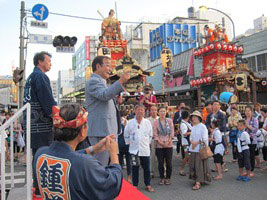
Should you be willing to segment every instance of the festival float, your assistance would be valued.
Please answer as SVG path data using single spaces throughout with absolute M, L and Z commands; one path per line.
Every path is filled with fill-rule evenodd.
M 242 59 L 242 57 L 244 50 L 242 45 L 238 45 L 236 42 L 229 42 L 227 38 L 224 36 L 225 32 L 218 26 L 216 27 L 216 31 L 210 31 L 209 27 L 205 26 L 207 32 L 206 37 L 206 44 L 195 49 L 194 50 L 194 55 L 195 59 L 202 59 L 202 72 L 199 78 L 190 80 L 190 87 L 196 87 L 198 91 L 198 105 L 201 106 L 201 89 L 204 87 L 209 87 L 217 90 L 220 95 L 220 101 L 226 104 L 233 103 L 237 103 L 241 112 L 245 111 L 245 106 L 257 102 L 256 92 L 258 87 L 264 86 L 265 82 L 259 78 L 248 68 L 246 59 Z
M 128 44 L 127 40 L 123 39 L 121 32 L 120 24 L 121 24 L 119 20 L 114 17 L 115 12 L 111 9 L 108 17 L 103 20 L 101 27 L 102 32 L 99 38 L 99 43 L 97 53 L 99 55 L 103 55 L 107 56 L 111 58 L 111 64 L 113 69 L 112 74 L 109 80 L 109 83 L 112 83 L 119 79 L 123 71 L 130 71 L 130 79 L 127 83 L 125 87 L 128 93 L 132 94 L 135 92 L 137 85 L 143 86 L 143 84 L 146 80 L 146 76 L 153 76 L 155 73 L 144 71 L 140 65 L 136 60 L 131 57 L 129 47 L 128 49 Z M 137 103 L 136 96 L 130 95 L 124 97 L 124 102 L 122 106 L 128 109 L 132 109 L 135 103 Z

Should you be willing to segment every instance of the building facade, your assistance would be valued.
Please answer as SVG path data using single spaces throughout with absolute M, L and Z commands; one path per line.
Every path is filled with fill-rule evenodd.
M 53 97 L 56 101 L 57 100 L 58 94 L 58 84 L 57 80 L 52 80 L 50 81 Z
M 60 70 L 58 73 L 58 78 L 57 82 L 58 86 L 58 93 L 57 100 L 58 104 L 61 104 L 61 101 L 62 97 L 74 91 L 74 71 L 71 69 L 67 70 Z
M 124 35 L 125 38 L 128 42 L 128 49 L 129 47 L 131 57 L 135 59 L 141 66 L 144 70 L 148 69 L 149 67 L 149 51 L 150 47 L 149 34 L 150 31 L 155 29 L 161 24 L 152 24 L 140 23 L 139 25 L 135 26 L 127 26 L 126 28 L 126 32 Z
M 0 76 L 0 88 L 9 88 L 8 90 L 10 94 L 9 97 L 9 99 L 3 99 L 3 101 L 1 100 L 3 102 L 7 102 L 8 104 L 15 105 L 18 103 L 18 97 L 19 99 L 18 92 L 18 86 L 13 82 L 13 78 L 14 77 L 6 75 L 8 76 Z M 1 98 L 7 98 L 2 96 Z

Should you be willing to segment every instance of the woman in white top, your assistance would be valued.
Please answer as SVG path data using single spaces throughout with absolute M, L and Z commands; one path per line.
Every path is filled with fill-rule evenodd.
M 190 113 L 186 110 L 182 112 L 181 116 L 182 120 L 180 126 L 180 130 L 182 138 L 182 145 L 184 150 L 185 156 L 183 160 L 183 161 L 179 174 L 182 176 L 186 176 L 185 171 L 184 173 L 184 168 L 186 164 L 189 160 L 189 155 L 190 157 L 189 150 L 190 140 L 190 136 L 192 128 L 191 124 L 189 123 Z
M 189 169 L 189 174 L 190 172 L 189 178 L 195 180 L 195 184 L 192 189 L 196 190 L 200 189 L 202 183 L 206 181 L 210 182 L 211 180 L 210 174 L 208 166 L 208 159 L 204 160 L 201 160 L 199 151 L 201 147 L 201 142 L 204 142 L 207 146 L 208 144 L 208 131 L 206 127 L 202 122 L 202 116 L 200 112 L 198 111 L 194 111 L 191 115 L 191 117 L 193 125 L 192 131 L 190 137 L 190 146 L 189 150 L 191 155 L 190 154 Z
M 219 124 L 218 120 L 213 120 L 211 123 L 212 132 L 212 136 L 211 136 L 210 140 L 212 144 L 211 144 L 214 155 L 214 161 L 217 171 L 217 176 L 214 177 L 214 180 L 221 180 L 222 178 L 222 171 L 223 157 L 225 149 L 223 144 L 222 141 L 222 134 L 219 129 Z

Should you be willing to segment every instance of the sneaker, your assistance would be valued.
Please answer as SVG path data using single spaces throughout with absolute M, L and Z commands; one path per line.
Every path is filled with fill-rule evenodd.
M 245 182 L 249 182 L 251 179 L 248 177 L 243 177 L 242 181 Z
M 239 176 L 235 179 L 238 181 L 242 181 L 244 177 L 243 176 Z

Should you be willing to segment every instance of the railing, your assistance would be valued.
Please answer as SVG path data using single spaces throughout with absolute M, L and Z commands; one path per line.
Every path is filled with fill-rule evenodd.
M 31 200 L 32 198 L 32 165 L 31 152 L 30 143 L 31 139 L 30 135 L 31 119 L 31 107 L 29 103 L 25 105 L 20 109 L 4 124 L 0 127 L 0 134 L 4 134 L 3 133 L 6 129 L 10 127 L 11 132 L 10 135 L 10 156 L 11 178 L 11 188 L 14 188 L 14 150 L 13 145 L 14 147 L 13 125 L 16 120 L 23 115 L 23 113 L 26 109 L 26 163 L 27 166 L 26 171 L 26 178 L 27 196 L 27 200 Z M 6 199 L 6 194 L 5 171 L 5 140 L 7 140 L 3 137 L 1 137 L 1 168 L 1 198 L 2 200 Z

